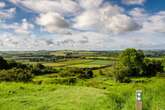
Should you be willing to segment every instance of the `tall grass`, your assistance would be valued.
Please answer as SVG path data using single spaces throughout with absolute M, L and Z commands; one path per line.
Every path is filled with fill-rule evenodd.
M 138 88 L 143 90 L 143 110 L 165 110 L 165 79 L 157 78 L 153 78 L 149 81 L 144 83 L 134 83 L 126 84 L 114 83 L 111 79 L 99 78 L 94 79 L 82 80 L 75 85 L 71 86 L 52 84 L 44 84 L 22 83 L 0 83 L 0 110 L 135 110 L 135 92 Z

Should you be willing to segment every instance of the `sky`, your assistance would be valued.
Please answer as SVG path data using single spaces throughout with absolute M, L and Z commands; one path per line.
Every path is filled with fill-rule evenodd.
M 146 49 L 165 49 L 165 0 L 0 0 L 0 51 L 17 50 L 62 50 L 66 49 L 73 50 L 116 50 L 128 48 Z

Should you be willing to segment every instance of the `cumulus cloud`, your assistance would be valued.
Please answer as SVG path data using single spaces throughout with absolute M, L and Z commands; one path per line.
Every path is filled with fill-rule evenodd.
M 77 4 L 78 3 L 72 0 L 11 0 L 9 1 L 17 5 L 22 6 L 33 11 L 40 13 L 54 12 L 65 15 L 65 14 L 69 14 L 73 15 L 77 13 L 80 9 L 79 5 Z
M 78 28 L 84 30 L 88 29 L 96 31 L 107 32 L 112 32 L 117 33 L 133 31 L 137 30 L 141 28 L 141 26 L 136 23 L 132 18 L 124 14 L 122 14 L 122 12 L 120 8 L 116 6 L 107 6 L 109 7 L 104 7 L 97 10 L 90 10 L 86 11 L 76 18 L 75 21 L 76 22 L 74 26 L 76 28 Z
M 122 2 L 127 5 L 140 5 L 144 4 L 145 0 L 123 0 Z
M 146 22 L 143 23 L 143 27 L 142 31 L 147 32 L 164 32 L 165 34 L 165 11 L 164 11 L 157 13 L 154 15 L 149 16 Z
M 92 9 L 95 8 L 93 9 L 100 7 L 100 6 L 103 2 L 103 0 L 79 0 L 79 3 L 82 8 L 87 9 Z
M 30 33 L 30 29 L 31 31 L 34 27 L 34 25 L 30 23 L 25 19 L 23 19 L 21 23 L 17 23 L 9 24 L 1 23 L 0 29 L 1 28 L 2 29 L 11 30 L 15 32 L 15 33 L 24 34 L 29 34 Z
M 0 24 L 1 29 L 11 30 L 15 33 L 8 33 L 3 34 L 0 38 L 0 49 L 7 49 L 7 48 L 20 50 L 25 49 L 34 50 L 47 49 L 45 50 L 53 49 L 72 49 L 93 50 L 97 50 L 122 49 L 130 47 L 138 48 L 143 49 L 149 49 L 153 48 L 155 49 L 159 47 L 163 49 L 165 44 L 164 42 L 165 38 L 163 33 L 165 32 L 165 13 L 164 11 L 150 15 L 145 9 L 141 8 L 134 8 L 130 10 L 125 10 L 121 6 L 113 4 L 107 1 L 103 0 L 10 0 L 10 2 L 27 11 L 33 12 L 37 15 L 33 23 L 29 22 L 25 19 L 20 23 L 4 24 Z M 142 5 L 147 0 L 123 0 L 123 3 L 127 5 Z M 32 31 L 35 25 L 40 27 L 44 34 L 38 34 Z M 12 11 L 0 11 L 0 15 L 6 18 L 6 15 L 1 14 L 2 12 L 12 16 L 14 14 L 10 14 Z M 43 32 L 49 32 L 49 34 Z
M 132 9 L 129 13 L 131 16 L 136 17 L 141 17 L 146 15 L 147 14 L 145 10 L 142 8 L 136 8 Z
M 63 18 L 60 14 L 53 12 L 50 12 L 42 14 L 36 19 L 36 23 L 39 25 L 43 26 L 46 31 L 50 32 L 54 32 L 61 33 L 66 32 L 67 28 L 69 28 L 69 24 L 67 22 L 64 18 L 64 16 Z
M 107 2 L 104 2 L 104 0 L 77 0 L 79 1 L 73 0 L 44 0 L 9 0 L 13 3 L 22 5 L 27 8 L 35 11 L 40 13 L 40 16 L 36 19 L 37 24 L 44 28 L 45 31 L 52 33 L 68 33 L 66 32 L 69 28 L 73 28 L 83 30 L 88 30 L 112 33 L 116 33 L 134 31 L 138 30 L 141 27 L 129 16 L 124 14 L 124 9 L 116 5 L 113 5 Z M 71 19 L 71 21 L 67 22 L 67 17 L 71 15 L 69 14 L 74 15 Z
M 135 22 L 141 25 L 143 25 L 143 23 L 147 21 L 150 15 L 151 14 L 148 14 L 146 10 L 142 8 L 135 8 L 131 10 L 127 13 L 132 17 L 132 19 L 135 21 L 137 21 Z
M 110 31 L 118 33 L 123 32 L 128 32 L 138 30 L 142 27 L 139 25 L 134 21 L 133 21 L 131 17 L 124 15 L 115 15 L 117 16 L 112 16 L 109 20 L 109 25 L 108 23 L 107 27 Z
M 0 2 L 0 8 L 4 8 L 6 5 L 4 2 Z
M 11 9 L 0 10 L 0 17 L 1 19 L 12 18 L 16 12 L 16 8 L 9 8 Z

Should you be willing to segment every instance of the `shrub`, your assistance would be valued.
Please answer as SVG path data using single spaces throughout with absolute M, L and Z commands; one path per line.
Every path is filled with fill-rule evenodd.
M 59 73 L 59 76 L 64 77 L 72 77 L 85 78 L 92 78 L 93 77 L 93 73 L 92 70 L 88 69 L 78 68 L 67 68 L 65 69 Z
M 87 69 L 83 71 L 79 76 L 79 78 L 85 78 L 90 79 L 88 78 L 93 78 L 93 71 L 91 69 Z
M 1 70 L 0 73 L 0 80 L 3 81 L 18 81 L 27 82 L 32 80 L 33 74 L 31 73 L 32 72 L 26 69 L 22 69 L 12 68 L 14 69 L 5 70 Z
M 163 66 L 161 61 L 157 60 L 153 60 L 145 59 L 145 67 L 146 65 L 145 70 L 143 76 L 154 76 L 159 72 L 163 72 Z
M 127 82 L 128 82 L 129 78 L 128 77 L 129 72 L 129 68 L 125 66 L 124 66 L 121 64 L 115 64 L 112 68 L 112 70 L 111 70 L 113 74 L 113 77 L 116 82 L 122 82 L 120 83 Z
M 37 65 L 33 66 L 32 73 L 35 75 L 41 75 L 51 73 L 56 73 L 57 71 L 58 70 L 51 68 L 53 67 L 46 67 L 43 65 L 39 63 Z
M 7 61 L 3 59 L 4 58 L 0 56 L 0 69 L 7 69 L 8 68 L 8 64 Z

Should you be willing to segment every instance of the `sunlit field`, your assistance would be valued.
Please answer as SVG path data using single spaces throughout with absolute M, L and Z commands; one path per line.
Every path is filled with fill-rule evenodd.
M 19 68 L 24 68 L 27 66 L 28 69 L 34 71 L 30 81 L 26 82 L 19 81 L 0 81 L 0 110 L 135 110 L 136 98 L 136 90 L 142 90 L 142 96 L 143 110 L 165 110 L 165 87 L 164 89 L 165 82 L 165 78 L 164 71 L 160 72 L 153 76 L 135 76 L 125 80 L 125 78 L 123 82 L 116 82 L 114 75 L 114 70 L 120 74 L 120 71 L 113 66 L 122 59 L 117 55 L 102 55 L 97 54 L 97 56 L 90 54 L 94 52 L 83 53 L 83 58 L 81 55 L 82 54 L 80 51 L 80 56 L 75 58 L 71 56 L 66 57 L 66 53 L 62 58 L 60 55 L 59 60 L 51 60 L 47 61 L 47 57 L 38 60 L 36 56 L 32 59 L 30 59 L 33 55 L 29 58 L 23 59 L 13 59 L 13 57 L 6 56 L 4 55 L 10 65 L 18 65 Z M 159 62 L 162 62 L 163 69 L 165 64 L 163 57 L 146 57 L 148 64 L 152 63 L 151 61 L 155 62 L 159 66 Z M 0 78 L 4 78 L 2 72 L 0 74 Z M 29 76 L 21 76 L 18 78 L 26 78 Z M 16 60 L 17 63 L 13 62 L 10 60 Z M 56 54 L 51 52 L 45 54 Z M 88 75 L 92 73 L 92 76 Z M 52 55 L 50 58 L 52 59 Z M 121 57 L 124 58 L 125 56 Z
M 144 80 L 144 83 L 139 83 L 121 84 L 113 82 L 111 79 L 99 77 L 95 78 L 86 80 L 81 80 L 73 85 L 64 85 L 53 83 L 54 82 L 49 83 L 49 82 L 41 84 L 29 83 L 8 83 L 2 82 L 0 85 L 0 109 L 3 110 L 135 110 L 135 93 L 136 89 L 143 89 L 143 110 L 164 110 L 165 106 L 164 101 L 165 103 L 165 89 L 164 87 L 165 83 L 165 79 L 160 78 L 156 78 L 148 79 L 149 78 L 141 79 L 137 80 Z M 47 80 L 54 79 L 51 78 Z

